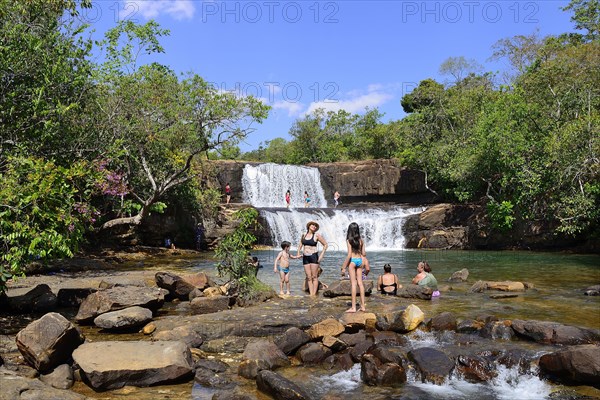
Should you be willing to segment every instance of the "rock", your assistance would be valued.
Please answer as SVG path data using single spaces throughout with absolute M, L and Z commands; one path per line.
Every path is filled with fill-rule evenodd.
M 86 323 L 91 321 L 98 316 L 107 312 L 120 310 L 131 307 L 136 306 L 147 308 L 153 311 L 158 310 L 164 304 L 164 296 L 168 293 L 164 289 L 144 287 L 127 286 L 125 287 L 115 287 L 110 289 L 98 291 L 90 295 L 83 301 L 75 318 L 76 322 Z
M 187 378 L 192 376 L 193 366 L 189 349 L 183 342 L 177 341 L 152 342 L 144 341 L 108 341 L 102 342 L 85 343 L 73 352 L 73 358 L 76 364 L 81 370 L 83 380 L 95 390 L 101 391 L 115 389 L 128 385 L 141 387 L 166 383 Z
M 339 335 L 339 339 L 346 343 L 349 346 L 354 346 L 359 343 L 367 339 L 366 333 L 364 332 L 358 332 L 356 333 L 343 333 Z
M 496 340 L 510 340 L 514 337 L 514 332 L 511 326 L 511 321 L 491 321 L 486 323 L 484 327 L 478 333 L 483 337 L 490 338 Z
M 325 336 L 322 341 L 323 345 L 328 348 L 334 353 L 336 353 L 343 350 L 347 348 L 347 344 L 335 337 L 331 336 Z
M 27 363 L 39 371 L 43 373 L 50 371 L 70 358 L 72 352 L 84 341 L 84 337 L 74 325 L 61 315 L 57 313 L 48 313 L 39 319 L 31 323 L 17 334 L 16 339 L 17 346 Z
M 145 335 L 147 335 L 152 334 L 156 329 L 156 325 L 153 323 L 151 322 L 144 326 L 141 332 Z
M 212 368 L 204 367 L 206 366 L 199 365 L 196 369 L 194 380 L 196 383 L 204 387 L 210 388 L 214 388 L 223 389 L 234 387 L 234 383 L 229 375 L 224 373 L 228 368 L 222 370 L 220 365 L 217 371 Z
M 350 329 L 350 330 L 355 329 L 365 329 L 368 320 L 376 320 L 377 318 L 375 314 L 366 312 L 358 312 L 356 313 L 344 313 L 339 320 L 342 324 Z
M 193 327 L 187 326 L 180 326 L 168 331 L 162 331 L 155 334 L 152 339 L 155 341 L 175 341 L 179 340 L 184 342 L 188 347 L 193 348 L 199 348 L 203 343 L 203 339 L 200 334 L 195 331 Z
M 287 355 L 293 354 L 295 351 L 303 345 L 309 342 L 311 339 L 310 335 L 302 330 L 296 327 L 292 327 L 286 331 L 286 332 L 275 339 L 275 344 Z
M 332 351 L 327 347 L 322 344 L 318 343 L 308 343 L 300 348 L 296 353 L 299 359 L 305 364 L 309 364 L 309 365 L 322 363 L 326 358 L 332 355 Z
M 52 400 L 84 400 L 88 398 L 83 395 L 73 392 L 67 390 L 57 389 L 39 380 L 20 376 L 12 372 L 5 369 L 0 369 L 0 388 L 3 388 L 0 392 L 0 400 L 25 400 L 29 399 Z
M 183 300 L 187 300 L 190 292 L 196 288 L 193 284 L 189 283 L 180 276 L 169 272 L 159 272 L 155 274 L 155 280 L 158 287 L 168 290 L 171 297 L 177 298 Z
M 236 390 L 227 390 L 223 391 L 218 391 L 212 396 L 211 400 L 256 400 L 256 396 L 253 397 L 247 394 L 241 393 Z
M 37 286 L 23 293 L 23 289 L 11 289 L 7 291 L 6 301 L 9 309 L 14 313 L 42 313 L 51 311 L 55 309 L 58 303 L 58 299 L 47 284 L 38 284 Z
M 469 273 L 468 269 L 464 268 L 459 271 L 454 272 L 448 280 L 450 282 L 463 282 L 467 281 L 469 274 Z
M 225 310 L 229 309 L 229 305 L 230 301 L 229 297 L 225 296 L 219 296 L 217 297 L 197 297 L 193 299 L 190 303 L 192 314 L 198 315 L 199 314 L 207 314 L 214 313 Z
M 380 361 L 385 364 L 386 363 L 390 363 L 397 364 L 401 366 L 404 364 L 404 360 L 401 348 L 393 347 L 387 347 L 380 345 L 376 345 L 375 347 L 369 350 L 369 353 L 376 357 Z
M 351 287 L 350 280 L 346 279 L 336 281 L 329 285 L 327 289 L 322 292 L 324 297 L 332 298 L 342 296 L 351 296 Z M 363 281 L 365 289 L 365 295 L 368 296 L 371 294 L 373 287 L 373 282 L 374 281 L 370 280 Z
M 471 293 L 480 293 L 486 290 L 487 288 L 487 283 L 483 281 L 479 280 L 480 281 L 476 281 L 472 286 L 469 291 Z
M 500 299 L 515 298 L 520 296 L 517 294 L 494 294 L 489 296 L 490 299 Z
M 310 396 L 300 387 L 291 381 L 274 372 L 267 370 L 263 370 L 258 373 L 256 383 L 257 381 L 257 386 L 260 391 L 269 395 L 278 400 L 299 400 L 310 399 Z
M 457 329 L 457 322 L 456 317 L 453 313 L 449 312 L 444 312 L 437 315 L 432 318 L 429 324 L 430 329 L 437 331 L 441 331 L 448 330 L 453 331 Z
M 399 385 L 406 382 L 407 378 L 405 370 L 400 365 L 392 363 L 383 363 L 372 354 L 366 354 L 362 357 L 361 364 L 361 380 L 368 385 L 375 386 L 392 386 Z
M 324 366 L 329 369 L 342 370 L 350 370 L 354 366 L 354 362 L 348 350 L 338 353 L 334 354 L 323 361 Z
M 581 345 L 579 346 L 574 346 L 552 353 L 543 355 L 539 360 L 539 366 L 542 372 L 554 379 L 569 384 L 590 385 L 600 389 L 600 347 L 596 345 Z
M 493 365 L 482 357 L 478 356 L 459 355 L 457 359 L 457 370 L 464 376 L 465 380 L 475 383 L 491 381 L 497 375 L 493 367 Z
M 469 320 L 464 320 L 458 323 L 457 326 L 456 331 L 460 333 L 473 333 L 477 332 L 484 327 L 484 323 L 480 321 L 478 321 L 467 319 Z
M 204 288 L 203 295 L 206 297 L 212 297 L 223 296 L 224 293 L 223 293 L 219 287 L 209 287 L 205 289 Z
M 417 285 L 409 284 L 410 285 L 405 285 L 397 291 L 397 296 L 404 298 L 413 298 L 425 300 L 431 300 L 432 295 L 433 291 L 431 288 Z
M 248 337 L 240 336 L 227 336 L 222 338 L 205 341 L 202 346 L 203 350 L 210 353 L 243 353 L 245 349 L 248 344 L 252 339 Z
M 310 327 L 307 331 L 308 334 L 312 340 L 317 340 L 321 339 L 325 336 L 337 336 L 344 332 L 345 328 L 339 321 L 332 318 L 328 318 Z
M 534 321 L 512 320 L 512 328 L 517 335 L 540 343 L 552 344 L 569 345 L 588 344 L 600 342 L 600 331 L 582 328 L 574 326 L 564 325 L 554 322 Z
M 58 307 L 79 307 L 85 298 L 98 290 L 95 288 L 60 288 L 57 295 L 58 303 Z
M 189 294 L 188 297 L 189 301 L 190 301 L 197 297 L 203 297 L 204 295 L 204 291 L 198 288 L 194 288 Z
M 202 368 L 210 370 L 215 373 L 221 373 L 229 370 L 229 365 L 223 361 L 215 360 L 204 359 L 200 359 L 195 363 L 194 368 Z
M 374 344 L 378 346 L 398 346 L 398 347 L 406 345 L 408 341 L 405 336 L 401 335 L 396 332 L 390 331 L 376 331 L 372 333 L 371 332 L 370 336 L 373 340 Z
M 593 285 L 595 286 L 591 286 L 585 289 L 584 294 L 590 296 L 599 296 L 600 294 L 600 285 Z
M 428 381 L 439 385 L 443 383 L 454 367 L 454 362 L 443 352 L 434 348 L 422 347 L 423 348 L 414 349 L 409 352 L 408 356 L 416 365 L 421 374 L 422 383 Z
M 499 282 L 487 281 L 486 284 L 488 290 L 509 291 L 509 292 L 520 291 L 525 291 L 525 287 L 524 283 L 520 282 L 508 281 Z
M 414 330 L 418 325 L 424 321 L 424 313 L 415 305 L 411 304 L 403 310 L 378 315 L 377 322 L 377 328 L 380 330 L 391 330 L 396 332 L 405 333 Z
M 113 330 L 126 329 L 138 327 L 145 324 L 152 319 L 152 311 L 148 309 L 136 306 L 121 310 L 105 313 L 100 315 L 94 319 L 94 324 L 99 327 L 104 329 Z
M 247 378 L 252 379 L 256 378 L 254 371 L 258 372 L 263 369 L 273 370 L 277 368 L 289 365 L 289 361 L 286 355 L 272 342 L 264 339 L 260 339 L 248 343 L 244 351 L 242 358 L 246 363 L 243 370 L 241 364 L 238 374 Z
M 57 367 L 50 373 L 45 375 L 40 375 L 40 380 L 45 383 L 50 385 L 55 388 L 60 389 L 69 389 L 73 386 L 74 380 L 73 372 L 71 366 L 67 364 L 62 364 Z
M 350 354 L 352 358 L 355 362 L 360 362 L 362 359 L 363 355 L 372 349 L 374 345 L 372 339 L 367 339 L 365 340 L 360 342 L 350 349 Z

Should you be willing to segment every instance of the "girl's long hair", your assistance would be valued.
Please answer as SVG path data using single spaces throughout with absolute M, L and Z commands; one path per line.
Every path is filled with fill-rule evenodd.
M 349 224 L 347 232 L 347 240 L 350 244 L 351 248 L 356 252 L 360 252 L 361 244 L 360 229 L 358 224 L 354 222 L 353 222 Z

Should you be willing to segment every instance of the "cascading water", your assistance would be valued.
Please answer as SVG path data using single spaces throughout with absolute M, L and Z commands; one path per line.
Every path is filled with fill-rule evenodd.
M 353 209 L 349 208 L 327 208 L 327 202 L 321 184 L 319 171 L 315 168 L 273 164 L 269 163 L 256 166 L 245 165 L 242 179 L 244 200 L 260 210 L 268 224 L 271 233 L 272 241 L 275 246 L 285 240 L 295 245 L 306 228 L 307 221 L 314 220 L 320 224 L 320 232 L 328 242 L 330 251 L 346 251 L 346 231 L 349 224 L 354 221 L 359 224 L 368 250 L 388 250 L 404 248 L 404 238 L 402 234 L 402 227 L 405 217 L 423 211 L 422 207 L 406 208 L 395 206 L 384 208 Z M 291 209 L 285 209 L 285 192 L 289 189 L 292 193 Z M 311 197 L 311 206 L 305 209 L 302 195 L 306 189 Z

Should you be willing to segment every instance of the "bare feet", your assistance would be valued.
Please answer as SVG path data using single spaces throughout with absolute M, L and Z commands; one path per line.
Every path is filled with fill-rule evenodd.
M 366 310 L 365 306 L 361 306 L 360 309 L 361 312 L 365 312 Z
M 285 292 L 281 291 L 280 290 L 279 295 L 284 295 L 284 293 Z
M 287 290 L 286 295 L 291 295 L 290 291 L 288 291 Z
M 347 313 L 356 313 L 356 308 L 351 308 L 345 311 Z

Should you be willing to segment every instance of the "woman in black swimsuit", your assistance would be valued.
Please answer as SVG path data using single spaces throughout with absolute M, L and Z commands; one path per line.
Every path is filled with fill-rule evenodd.
M 403 287 L 399 282 L 397 275 L 391 273 L 391 264 L 384 264 L 384 274 L 379 276 L 378 279 L 377 286 L 381 293 L 385 295 L 397 295 L 397 289 Z
M 307 222 L 307 232 L 302 235 L 298 248 L 297 254 L 299 257 L 301 250 L 303 253 L 303 264 L 308 284 L 309 292 L 311 296 L 315 296 L 318 288 L 318 269 L 328 245 L 325 239 L 320 235 L 317 232 L 319 228 L 319 224 L 313 221 Z M 318 252 L 318 243 L 322 244 L 323 248 L 320 255 Z

